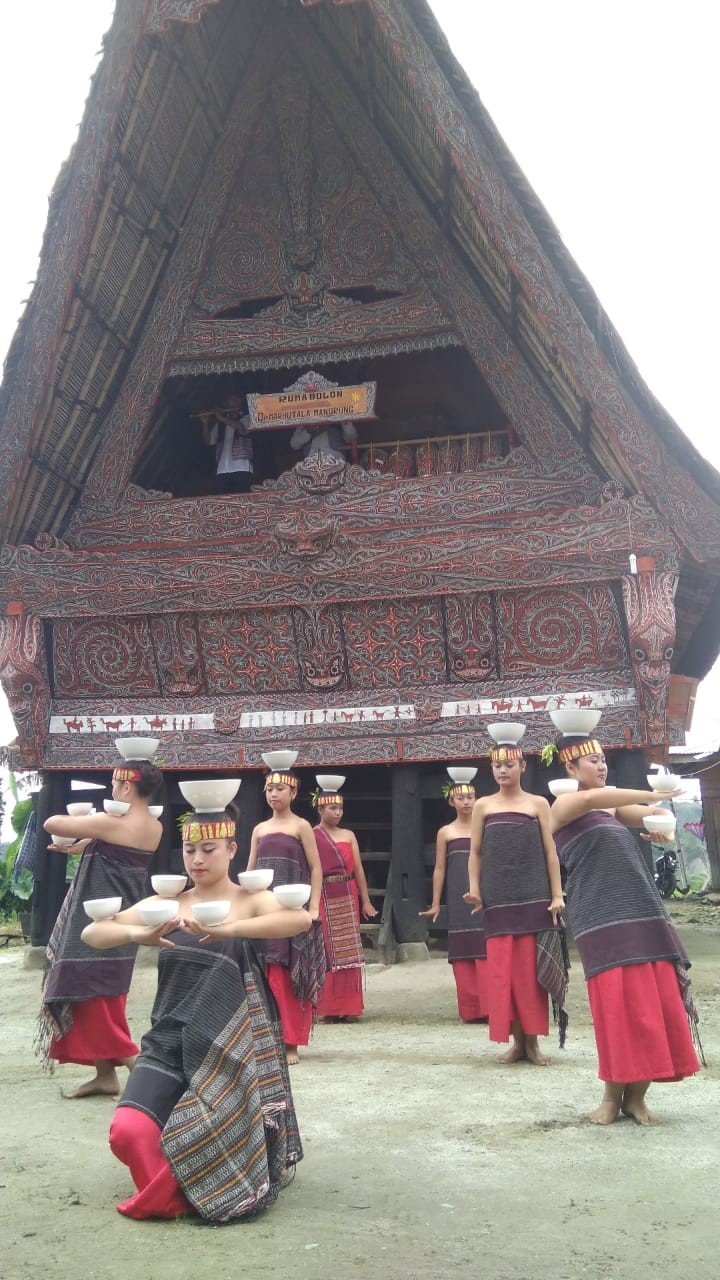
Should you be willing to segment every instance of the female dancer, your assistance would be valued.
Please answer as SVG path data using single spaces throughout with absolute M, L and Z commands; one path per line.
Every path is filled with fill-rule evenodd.
M 50 937 L 38 1042 L 43 1053 L 61 1063 L 94 1064 L 96 1075 L 67 1097 L 80 1098 L 98 1094 L 117 1096 L 120 1088 L 116 1067 L 120 1065 L 132 1069 L 138 1050 L 130 1035 L 125 1009 L 137 948 L 129 943 L 117 948 L 111 956 L 93 957 L 79 940 L 87 918 L 82 907 L 83 900 L 120 895 L 126 907 L 144 897 L 150 861 L 162 838 L 162 825 L 147 809 L 162 783 L 162 773 L 146 760 L 124 761 L 113 773 L 112 797 L 131 806 L 122 818 L 102 813 L 85 816 L 53 815 L 43 824 L 50 835 L 71 836 L 86 842 L 81 860 Z
M 471 820 L 476 798 L 475 788 L 471 782 L 453 782 L 447 800 L 456 813 L 455 820 L 440 828 L 437 834 L 435 862 L 432 881 L 432 903 L 430 908 L 418 915 L 436 921 L 440 912 L 442 895 L 447 875 L 448 960 L 452 967 L 456 986 L 459 1017 L 465 1022 L 486 1021 L 488 1017 L 487 966 L 486 940 L 481 913 L 474 913 L 464 899 L 468 885 L 468 859 L 470 848 Z
M 487 937 L 487 963 L 490 1040 L 506 1042 L 512 1032 L 513 1046 L 498 1060 L 505 1065 L 526 1060 L 534 1065 L 545 1066 L 549 1060 L 539 1051 L 538 1036 L 549 1034 L 548 993 L 552 996 L 554 1009 L 559 1021 L 562 1046 L 567 1019 L 564 1008 L 568 977 L 558 919 L 563 906 L 559 864 L 550 832 L 550 809 L 546 799 L 523 791 L 520 781 L 526 766 L 519 745 L 498 743 L 491 752 L 492 771 L 499 792 L 477 801 L 472 815 L 469 872 L 470 890 L 465 899 L 477 909 L 484 908 L 484 924 Z
M 643 1126 L 659 1123 L 646 1107 L 645 1097 L 651 1081 L 676 1081 L 699 1070 L 688 1019 L 696 1020 L 687 973 L 690 962 L 670 921 L 638 845 L 629 828 L 642 827 L 644 816 L 659 811 L 651 806 L 663 797 L 639 790 L 606 787 L 607 767 L 602 746 L 596 739 L 584 736 L 561 739 L 558 754 L 569 776 L 578 782 L 578 791 L 557 797 L 551 809 L 551 827 L 566 874 L 568 919 L 584 969 L 599 1059 L 599 1077 L 605 1084 L 603 1099 L 589 1117 L 596 1125 L 613 1123 L 621 1111 Z
M 82 941 L 101 951 L 123 945 L 160 946 L 158 984 L 150 1031 L 143 1037 L 140 1055 L 114 1115 L 110 1133 L 111 1150 L 129 1169 L 138 1191 L 117 1209 L 131 1218 L 173 1218 L 195 1211 L 208 1221 L 223 1222 L 258 1211 L 275 1202 L 285 1174 L 302 1156 L 276 1010 L 250 940 L 290 937 L 311 927 L 307 911 L 283 909 L 270 891 L 249 894 L 230 879 L 229 870 L 235 850 L 235 814 L 227 809 L 223 815 L 190 815 L 183 827 L 183 859 L 192 888 L 178 897 L 176 918 L 158 926 L 142 924 L 141 908 L 160 899 L 150 898 L 107 920 L 86 925 Z M 229 912 L 222 923 L 211 927 L 200 924 L 192 915 L 198 904 L 210 901 L 226 903 Z
M 252 833 L 248 869 L 272 867 L 274 874 L 273 884 L 304 883 L 312 886 L 307 910 L 316 925 L 301 937 L 272 939 L 268 944 L 265 955 L 266 975 L 278 1005 L 289 1064 L 294 1066 L 299 1061 L 298 1046 L 307 1045 L 326 969 L 325 951 L 321 926 L 318 920 L 322 878 L 322 871 L 314 834 L 308 821 L 293 814 L 291 806 L 298 790 L 298 778 L 288 770 L 274 770 L 266 777 L 265 792 L 267 801 L 272 811 L 272 817 L 256 826 Z
M 367 920 L 378 915 L 369 898 L 367 884 L 356 837 L 352 831 L 341 826 L 344 808 L 343 798 L 339 791 L 320 790 L 316 797 L 316 806 L 320 820 L 314 831 L 323 874 L 320 914 L 324 935 L 328 968 L 318 1004 L 318 1016 L 325 1020 L 337 1022 L 356 1021 L 363 1013 L 363 992 L 364 958 L 359 926 L 360 909 Z M 344 778 L 337 785 L 343 786 Z

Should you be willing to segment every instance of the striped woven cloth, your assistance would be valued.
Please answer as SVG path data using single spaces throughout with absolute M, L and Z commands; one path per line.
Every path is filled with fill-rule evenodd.
M 275 1202 L 288 1172 L 303 1157 L 276 1008 L 251 945 L 238 939 L 204 944 L 180 932 L 170 935 L 176 948 L 160 952 L 158 993 L 152 1015 L 153 1027 L 142 1040 L 141 1054 L 119 1105 L 136 1107 L 152 1117 L 162 1128 L 162 1149 L 188 1200 L 204 1219 L 220 1223 L 260 1211 Z

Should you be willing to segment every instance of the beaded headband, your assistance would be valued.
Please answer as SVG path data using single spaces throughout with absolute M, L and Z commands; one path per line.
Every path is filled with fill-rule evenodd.
M 559 761 L 563 763 L 567 763 L 593 754 L 604 755 L 602 745 L 596 739 L 586 739 L 586 740 L 566 745 L 559 748 L 557 753 Z
M 523 752 L 521 747 L 516 745 L 502 745 L 492 748 L 490 755 L 491 763 L 496 764 L 510 762 L 523 759 Z
M 288 772 L 272 771 L 266 776 L 264 787 L 265 792 L 272 785 L 284 785 L 290 787 L 293 791 L 297 791 L 299 783 L 297 777 L 293 774 Z
M 193 814 L 184 821 L 182 828 L 182 841 L 190 843 L 197 843 L 202 841 L 222 839 L 235 839 L 236 827 L 235 821 L 222 814 L 215 817 L 209 815 Z
M 141 769 L 135 768 L 129 768 L 121 767 L 114 769 L 112 777 L 113 783 L 118 782 L 140 782 L 142 777 Z
M 344 800 L 342 795 L 338 792 L 324 792 L 322 791 L 317 794 L 315 801 L 316 807 L 319 809 L 323 807 L 336 806 L 344 807 Z

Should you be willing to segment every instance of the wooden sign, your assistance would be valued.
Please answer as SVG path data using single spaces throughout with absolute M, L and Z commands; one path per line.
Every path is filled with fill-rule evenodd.
M 282 392 L 273 394 L 248 394 L 249 430 L 256 430 L 316 425 L 376 418 L 374 410 L 377 382 L 369 382 L 343 387 L 310 370 Z

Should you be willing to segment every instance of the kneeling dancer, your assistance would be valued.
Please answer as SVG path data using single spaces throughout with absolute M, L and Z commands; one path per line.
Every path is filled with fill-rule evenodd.
M 142 1039 L 140 1056 L 116 1110 L 110 1132 L 111 1150 L 129 1169 L 138 1192 L 116 1208 L 129 1218 L 174 1218 L 194 1211 L 208 1221 L 224 1222 L 262 1210 L 275 1202 L 286 1174 L 302 1156 L 277 1010 L 254 951 L 254 939 L 293 937 L 311 927 L 308 912 L 283 908 L 269 891 L 249 893 L 230 880 L 229 867 L 236 849 L 234 813 L 191 815 L 183 826 L 183 865 L 194 886 L 177 899 L 175 917 L 166 923 L 148 926 L 142 923 L 141 908 L 161 900 L 150 898 L 110 920 L 87 925 L 82 940 L 102 950 L 123 942 L 160 946 L 158 986 L 150 1030 Z M 211 927 L 200 924 L 192 913 L 199 904 L 221 900 L 230 907 L 224 922 Z

